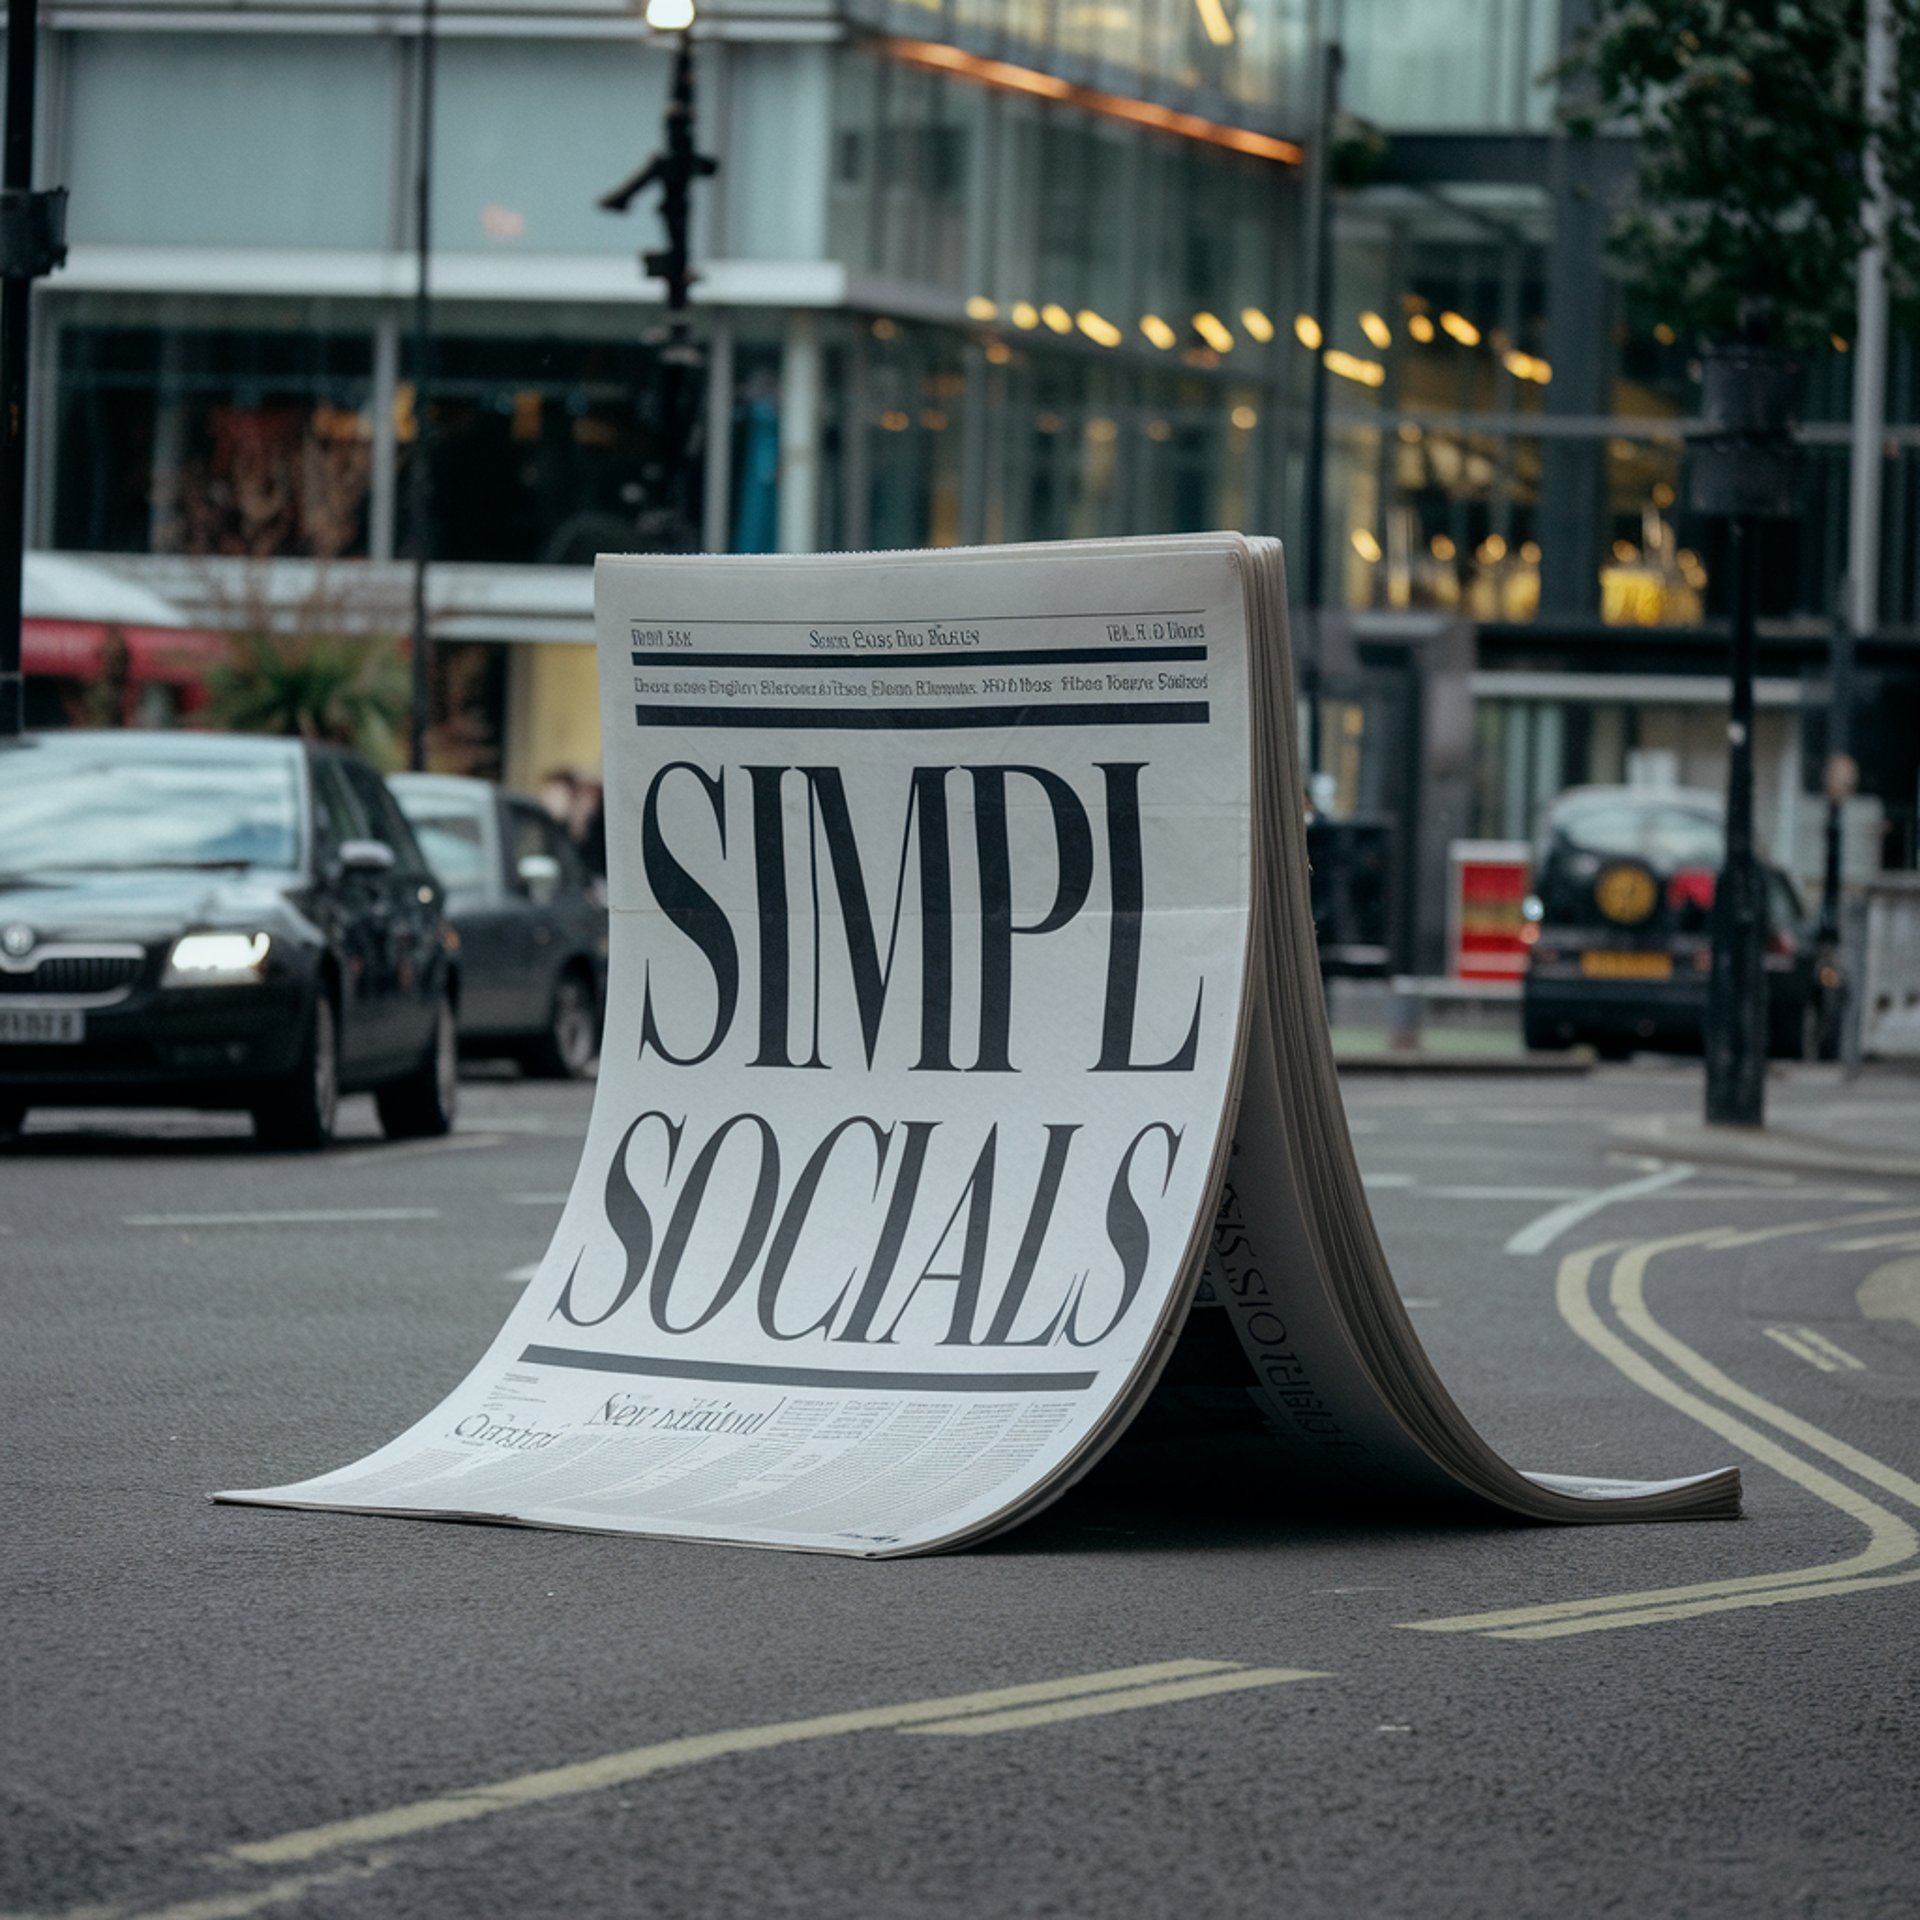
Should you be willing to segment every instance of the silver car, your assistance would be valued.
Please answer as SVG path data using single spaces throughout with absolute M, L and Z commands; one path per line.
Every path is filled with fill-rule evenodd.
M 479 779 L 437 774 L 395 774 L 387 781 L 446 894 L 445 914 L 458 935 L 462 983 L 458 1022 L 461 1053 L 515 1057 L 531 1075 L 566 1078 L 584 1075 L 597 1057 L 605 997 L 608 918 L 603 896 L 566 833 L 536 802 Z

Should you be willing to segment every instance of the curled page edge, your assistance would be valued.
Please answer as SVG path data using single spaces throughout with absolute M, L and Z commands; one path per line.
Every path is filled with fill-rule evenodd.
M 1357 1476 L 1432 1491 L 1436 1472 L 1447 1486 L 1527 1519 L 1573 1523 L 1737 1517 L 1741 1506 L 1741 1476 L 1737 1466 L 1653 1482 L 1524 1473 L 1489 1445 L 1446 1390 L 1407 1314 L 1372 1218 L 1339 1091 L 1311 921 L 1303 826 L 1290 831 L 1292 797 L 1300 793 L 1283 559 L 1278 542 L 1253 542 L 1260 606 L 1248 629 L 1262 638 L 1251 676 L 1266 708 L 1257 732 L 1276 763 L 1265 785 L 1274 799 L 1261 823 L 1265 876 L 1256 893 L 1267 957 L 1254 990 L 1264 995 L 1240 1122 L 1259 1127 L 1265 1102 L 1273 1102 L 1272 1126 L 1263 1129 L 1266 1165 L 1284 1171 L 1284 1192 L 1266 1192 L 1267 1238 L 1300 1248 L 1340 1326 L 1326 1334 L 1327 1355 L 1386 1411 L 1417 1460 L 1398 1447 L 1377 1472 Z M 1259 1328 L 1252 1314 L 1238 1312 L 1233 1324 L 1258 1374 Z M 1299 1424 L 1294 1411 L 1262 1384 L 1261 1390 L 1281 1427 Z M 1272 1070 L 1259 1058 L 1264 1036 Z

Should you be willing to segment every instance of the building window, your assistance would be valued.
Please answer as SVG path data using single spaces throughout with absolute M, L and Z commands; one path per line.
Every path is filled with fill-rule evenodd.
M 366 554 L 375 425 L 371 408 L 371 338 L 365 331 L 332 331 L 320 322 L 305 332 L 70 325 L 59 333 L 58 470 L 53 518 L 55 545 L 69 550 L 206 555 L 340 557 Z
M 678 543 L 672 524 L 678 499 L 699 523 L 702 480 L 695 424 L 702 418 L 704 382 L 698 371 L 688 374 L 678 435 L 666 418 L 661 369 L 654 351 L 631 342 L 453 337 L 435 340 L 431 411 L 433 551 L 442 560 L 502 564 L 586 565 L 597 552 L 662 550 Z M 408 551 L 411 538 L 406 463 L 412 456 L 411 397 L 402 389 L 398 551 Z

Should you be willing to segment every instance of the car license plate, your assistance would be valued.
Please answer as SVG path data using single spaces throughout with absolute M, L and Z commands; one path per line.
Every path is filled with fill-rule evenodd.
M 17 1009 L 0 1009 L 0 1044 L 50 1045 L 77 1045 L 85 1040 L 85 1017 L 83 1011 L 68 1009 Z
M 1622 980 L 1670 980 L 1673 969 L 1672 956 L 1667 952 L 1589 950 L 1581 954 L 1581 972 L 1585 977 Z

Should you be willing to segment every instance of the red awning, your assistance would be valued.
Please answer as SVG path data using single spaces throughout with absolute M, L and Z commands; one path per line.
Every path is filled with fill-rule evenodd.
M 101 675 L 109 632 L 117 633 L 127 646 L 129 680 L 134 684 L 161 683 L 179 686 L 199 686 L 210 668 L 227 657 L 227 641 L 220 635 L 196 629 L 116 625 L 94 622 L 27 618 L 22 621 L 23 668 L 26 676 L 94 680 Z

